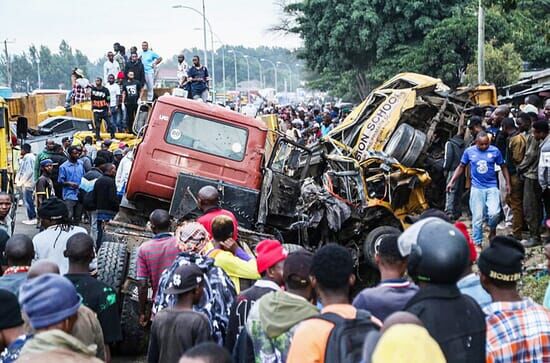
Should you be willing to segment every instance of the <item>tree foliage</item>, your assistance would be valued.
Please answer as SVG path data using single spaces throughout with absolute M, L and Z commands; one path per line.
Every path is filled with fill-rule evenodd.
M 522 62 L 521 58 L 514 48 L 513 44 L 507 43 L 498 48 L 493 46 L 490 42 L 485 45 L 485 69 L 486 75 L 485 77 L 487 82 L 494 83 L 498 88 L 512 83 L 518 80 L 522 67 Z M 477 84 L 477 61 L 468 65 L 466 73 L 466 79 L 469 84 Z M 477 59 L 477 54 L 475 54 L 473 59 Z
M 57 53 L 53 53 L 47 46 L 42 45 L 37 48 L 35 45 L 30 46 L 28 52 L 25 52 L 11 56 L 12 83 L 11 87 L 16 91 L 28 91 L 38 88 L 38 59 L 39 61 L 42 88 L 48 88 L 53 89 L 70 87 L 70 76 L 72 69 L 77 67 L 82 69 L 86 72 L 87 68 L 90 63 L 88 59 L 81 51 L 72 49 L 67 42 L 62 40 Z M 2 58 L 0 66 L 0 75 L 4 81 L 7 80 L 6 59 Z
M 342 77 L 342 82 L 354 88 L 344 93 L 356 94 L 356 99 L 362 97 L 373 87 L 397 73 L 407 71 L 419 72 L 438 77 L 452 86 L 458 85 L 463 78 L 467 67 L 474 59 L 477 43 L 477 0 L 402 1 L 393 0 L 304 0 L 286 6 L 286 13 L 294 20 L 286 22 L 292 25 L 287 31 L 298 33 L 304 40 L 304 47 L 300 54 L 310 69 L 322 75 L 326 72 L 347 75 Z M 523 61 L 528 61 L 533 67 L 548 67 L 550 62 L 549 32 L 550 18 L 541 15 L 550 11 L 550 2 L 546 0 L 485 0 L 483 4 L 486 13 L 485 32 L 487 41 L 500 48 L 507 43 L 512 44 Z M 354 81 L 350 85 L 348 74 L 354 74 Z M 335 84 L 334 89 L 343 88 Z

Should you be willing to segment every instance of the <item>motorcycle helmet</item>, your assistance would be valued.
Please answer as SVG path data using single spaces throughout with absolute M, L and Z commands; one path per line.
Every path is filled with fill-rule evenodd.
M 408 275 L 416 281 L 432 283 L 453 284 L 460 279 L 469 262 L 469 249 L 464 235 L 455 227 L 451 224 L 435 217 L 429 217 L 414 224 L 399 237 L 398 244 L 402 256 L 408 256 Z

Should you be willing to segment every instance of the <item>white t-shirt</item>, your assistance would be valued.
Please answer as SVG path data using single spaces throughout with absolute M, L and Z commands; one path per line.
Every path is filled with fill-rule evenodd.
M 107 83 L 105 86 L 109 91 L 110 95 L 110 107 L 115 107 L 117 104 L 117 97 L 121 95 L 120 88 L 120 87 L 116 82 L 112 84 Z
M 55 263 L 58 265 L 61 275 L 67 274 L 69 265 L 68 259 L 63 254 L 66 248 L 68 239 L 73 235 L 79 233 L 87 233 L 86 229 L 76 226 L 72 226 L 69 231 L 63 231 L 59 225 L 51 226 L 45 230 L 35 235 L 32 241 L 35 249 L 35 261 L 40 260 L 47 260 Z
M 118 62 L 115 61 L 111 62 L 109 60 L 105 61 L 103 69 L 104 69 L 104 77 L 103 81 L 105 85 L 107 82 L 108 76 L 111 74 L 116 78 L 120 70 L 120 66 Z

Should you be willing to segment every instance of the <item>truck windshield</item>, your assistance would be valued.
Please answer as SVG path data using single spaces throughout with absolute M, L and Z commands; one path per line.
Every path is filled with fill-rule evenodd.
M 248 133 L 246 129 L 241 128 L 220 122 L 185 114 L 180 112 L 176 112 L 170 121 L 166 138 L 167 143 L 176 145 L 219 156 L 240 162 L 244 158 Z

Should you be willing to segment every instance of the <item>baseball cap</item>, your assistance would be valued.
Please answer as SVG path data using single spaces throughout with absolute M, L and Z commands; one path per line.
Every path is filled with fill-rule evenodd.
M 313 258 L 313 254 L 306 250 L 301 250 L 290 253 L 285 260 L 283 271 L 283 278 L 285 282 L 291 280 L 304 286 L 308 286 L 309 279 Z
M 53 165 L 53 161 L 50 159 L 45 159 L 40 162 L 40 167 L 44 167 L 48 165 Z
M 185 264 L 177 268 L 173 274 L 171 280 L 169 287 L 166 291 L 169 294 L 180 294 L 188 292 L 199 286 L 204 279 L 202 270 L 195 264 Z

